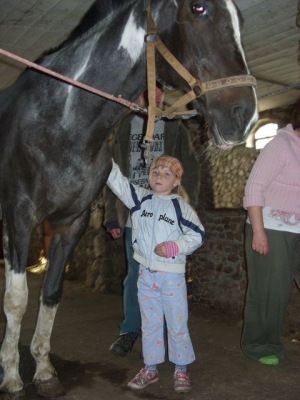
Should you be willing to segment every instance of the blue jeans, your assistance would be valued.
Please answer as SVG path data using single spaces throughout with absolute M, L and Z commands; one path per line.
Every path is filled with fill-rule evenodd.
M 139 273 L 139 264 L 133 259 L 132 238 L 132 229 L 125 226 L 124 233 L 125 250 L 127 261 L 127 274 L 124 280 L 123 285 L 123 309 L 124 317 L 123 321 L 119 325 L 120 330 L 120 334 L 123 334 L 131 332 L 138 333 L 140 334 L 141 330 L 141 317 L 137 293 L 137 284 Z

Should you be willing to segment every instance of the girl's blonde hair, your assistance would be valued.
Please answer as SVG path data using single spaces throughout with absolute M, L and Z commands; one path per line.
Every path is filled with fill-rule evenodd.
M 186 191 L 182 185 L 180 184 L 172 190 L 172 193 L 178 194 L 186 203 L 189 203 L 189 197 Z

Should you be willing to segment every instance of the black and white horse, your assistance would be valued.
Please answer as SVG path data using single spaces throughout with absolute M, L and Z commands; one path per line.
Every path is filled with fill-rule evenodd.
M 50 338 L 55 316 L 62 293 L 65 263 L 88 224 L 91 204 L 97 198 L 105 183 L 111 167 L 107 137 L 116 123 L 127 110 L 124 106 L 62 82 L 36 70 L 27 69 L 12 86 L 0 93 L 0 197 L 3 219 L 3 238 L 6 278 L 4 308 L 7 319 L 6 333 L 2 345 L 0 359 L 4 375 L 0 389 L 13 399 L 25 398 L 23 384 L 20 378 L 18 344 L 22 318 L 27 306 L 28 294 L 25 271 L 30 235 L 33 227 L 47 219 L 51 225 L 52 235 L 48 254 L 49 265 L 41 295 L 40 309 L 36 328 L 31 345 L 31 351 L 36 363 L 35 381 L 39 395 L 47 397 L 56 397 L 64 393 L 49 359 Z M 146 0 L 98 0 L 79 25 L 62 45 L 44 55 L 37 63 L 72 78 L 109 93 L 134 101 L 146 88 L 145 36 L 147 31 Z M 193 76 L 205 82 L 226 77 L 249 74 L 241 44 L 239 14 L 232 0 L 152 0 L 149 5 L 160 39 Z M 243 142 L 257 115 L 255 89 L 243 86 L 209 92 L 193 102 L 193 107 L 207 118 L 210 130 L 218 146 Z M 190 90 L 187 83 L 157 54 L 157 80 L 172 89 Z

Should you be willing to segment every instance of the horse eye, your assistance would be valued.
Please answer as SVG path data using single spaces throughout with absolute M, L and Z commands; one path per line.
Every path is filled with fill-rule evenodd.
M 208 10 L 206 6 L 202 4 L 197 4 L 192 6 L 192 12 L 197 15 L 204 16 L 208 15 Z

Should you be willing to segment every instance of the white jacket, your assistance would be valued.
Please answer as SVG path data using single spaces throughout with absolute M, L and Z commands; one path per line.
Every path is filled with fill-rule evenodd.
M 155 195 L 151 190 L 145 189 L 135 185 L 130 184 L 128 179 L 122 175 L 118 166 L 113 161 L 113 167 L 108 179 L 107 184 L 117 197 L 129 208 L 132 222 L 132 241 L 134 252 L 134 259 L 139 263 L 151 270 L 178 273 L 185 273 L 186 256 L 194 252 L 203 243 L 205 235 L 203 227 L 194 209 L 190 206 L 177 194 L 173 194 L 166 196 L 160 195 Z M 172 241 L 176 243 L 179 249 L 179 254 L 171 258 L 160 257 L 154 253 L 155 246 L 166 241 Z

